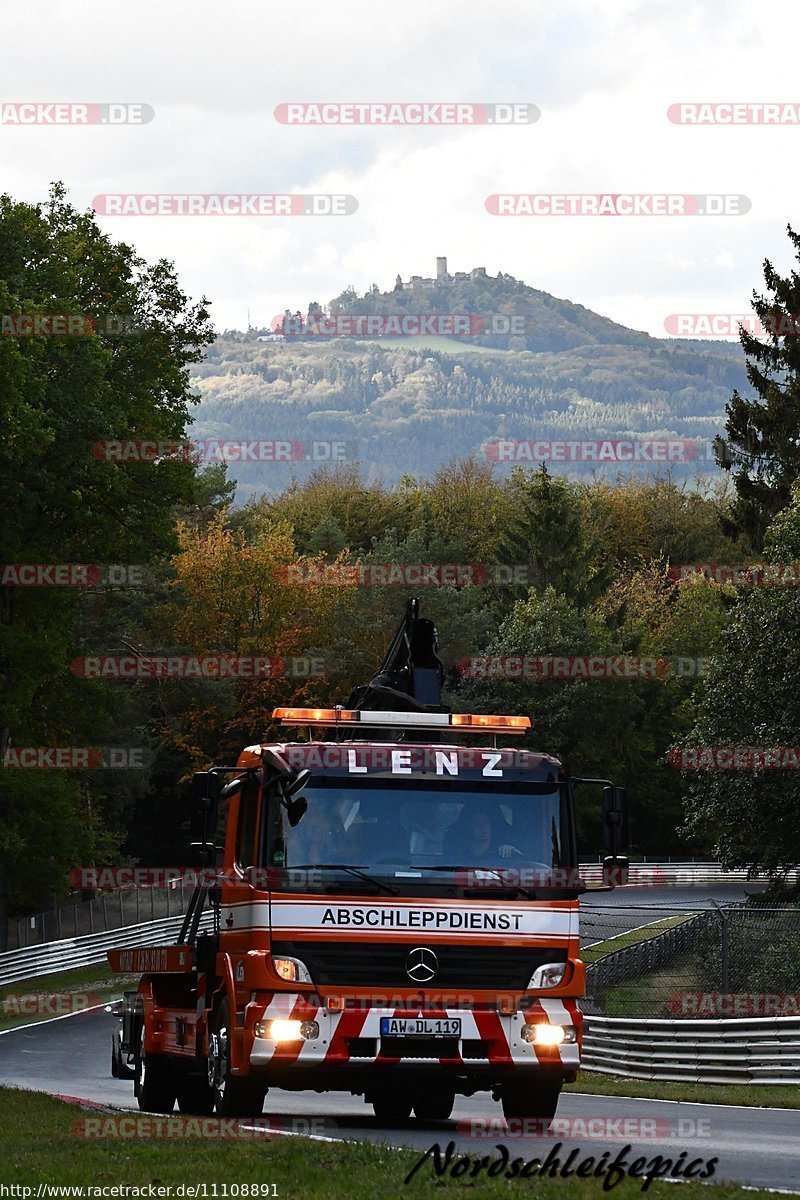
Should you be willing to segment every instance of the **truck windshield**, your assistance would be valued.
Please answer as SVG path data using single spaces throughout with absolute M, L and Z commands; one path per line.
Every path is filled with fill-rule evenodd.
M 556 868 L 570 867 L 570 830 L 564 794 L 552 783 L 472 783 L 381 780 L 379 784 L 317 776 L 304 792 L 308 809 L 293 828 L 288 822 L 286 810 L 275 801 L 271 806 L 265 859 L 280 889 L 294 884 L 301 891 L 330 890 L 337 873 L 353 867 L 402 891 L 412 879 L 428 879 L 429 883 L 463 885 L 469 868 L 479 869 L 484 880 L 495 870 L 500 878 L 543 879 Z

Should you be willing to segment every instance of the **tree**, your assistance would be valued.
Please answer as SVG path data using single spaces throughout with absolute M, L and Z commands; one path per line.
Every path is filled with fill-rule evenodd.
M 147 264 L 131 247 L 103 235 L 91 212 L 80 213 L 67 202 L 63 185 L 54 185 L 45 204 L 20 203 L 0 195 L 0 314 L 30 316 L 72 314 L 79 336 L 15 335 L 0 337 L 0 402 L 6 434 L 0 446 L 0 501 L 7 516 L 2 557 L 5 563 L 151 563 L 174 544 L 172 509 L 193 500 L 196 465 L 186 458 L 168 456 L 152 462 L 101 461 L 92 448 L 110 440 L 184 440 L 192 401 L 187 371 L 212 338 L 205 302 L 190 305 L 168 261 Z M 70 660 L 78 651 L 75 624 L 82 600 L 75 590 L 14 586 L 13 575 L 4 578 L 0 627 L 0 720 L 2 752 L 9 747 L 95 743 L 115 722 L 92 717 L 96 696 L 70 673 Z M 36 896 L 63 885 L 69 865 L 89 861 L 104 836 L 96 805 L 88 820 L 86 796 L 96 785 L 87 777 L 49 771 L 44 785 L 35 770 L 5 770 L 0 791 L 0 930 L 7 896 L 20 906 L 36 903 Z
M 346 539 L 343 531 L 337 520 L 331 514 L 322 519 L 312 532 L 308 540 L 308 547 L 311 554 L 323 554 L 329 558 L 333 558 L 346 548 Z
M 748 379 L 756 394 L 754 398 L 745 398 L 736 390 L 727 406 L 726 439 L 717 445 L 717 461 L 724 469 L 733 471 L 738 496 L 735 511 L 735 521 L 759 546 L 769 521 L 790 501 L 792 484 L 800 475 L 800 318 L 800 274 L 793 270 L 786 278 L 779 275 L 769 260 L 764 260 L 764 277 L 769 297 L 753 292 L 753 308 L 766 332 L 766 341 L 742 329 L 739 340 L 748 359 L 746 366 Z M 789 225 L 788 235 L 800 262 L 800 236 Z
M 711 665 L 711 672 L 697 693 L 693 711 L 693 726 L 682 742 L 683 749 L 728 747 L 795 748 L 800 724 L 800 694 L 796 685 L 800 658 L 800 587 L 796 586 L 757 586 L 734 607 Z M 724 865 L 763 869 L 777 874 L 800 861 L 800 769 L 716 769 L 712 766 L 689 773 L 690 785 L 686 806 L 688 831 L 711 840 Z M 800 558 L 800 494 L 796 493 L 793 502 L 772 523 L 766 537 L 766 559 L 794 571 Z
M 511 514 L 508 531 L 502 539 L 513 562 L 531 566 L 536 586 L 542 590 L 552 586 L 558 592 L 580 602 L 598 596 L 608 581 L 611 572 L 598 561 L 600 556 L 586 514 L 585 491 L 562 477 L 553 477 L 543 462 L 536 472 L 515 468 L 508 485 Z

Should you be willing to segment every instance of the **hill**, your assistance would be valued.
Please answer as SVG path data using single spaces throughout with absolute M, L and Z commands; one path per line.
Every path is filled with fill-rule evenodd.
M 691 440 L 686 459 L 672 466 L 675 475 L 715 471 L 710 442 L 723 428 L 725 406 L 733 389 L 747 390 L 743 355 L 737 344 L 651 337 L 506 276 L 482 277 L 437 288 L 415 286 L 382 293 L 376 287 L 359 297 L 349 288 L 327 306 L 332 328 L 352 328 L 355 318 L 371 316 L 388 330 L 390 316 L 439 314 L 441 328 L 448 313 L 480 316 L 488 329 L 505 323 L 506 332 L 447 338 L 438 332 L 417 337 L 324 337 L 311 333 L 264 342 L 267 331 L 225 332 L 192 371 L 201 402 L 195 414 L 194 437 L 239 443 L 260 440 L 294 443 L 277 451 L 278 461 L 230 462 L 229 474 L 239 482 L 238 499 L 284 487 L 293 474 L 302 479 L 317 465 L 339 461 L 359 461 L 366 477 L 397 481 L 405 474 L 427 476 L 453 457 L 496 458 L 495 438 L 525 445 L 515 459 L 529 465 L 544 454 L 556 454 L 553 471 L 592 471 L 613 475 L 632 468 L 618 461 L 570 462 L 540 443 L 610 440 Z

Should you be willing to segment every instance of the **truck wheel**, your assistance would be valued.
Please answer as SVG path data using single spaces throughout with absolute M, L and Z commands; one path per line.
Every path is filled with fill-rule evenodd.
M 562 1083 L 561 1078 L 555 1081 L 531 1079 L 523 1083 L 504 1084 L 501 1090 L 501 1101 L 505 1120 L 538 1120 L 543 1122 L 546 1127 L 554 1118 L 559 1100 Z
M 163 1056 L 144 1053 L 144 1028 L 142 1027 L 139 1047 L 136 1057 L 136 1071 L 134 1081 L 134 1092 L 141 1111 L 167 1114 L 173 1112 L 177 1091 L 178 1080 L 176 1066 Z
M 415 1099 L 413 1107 L 416 1118 L 421 1121 L 445 1121 L 450 1118 L 454 1106 L 455 1098 L 454 1091 L 447 1089 L 434 1089 Z
M 232 1076 L 230 1071 L 229 1006 L 226 998 L 218 1008 L 209 1045 L 208 1072 L 208 1082 L 214 1098 L 214 1106 L 218 1116 L 235 1117 L 258 1116 L 262 1113 L 267 1087 L 250 1079 Z
M 401 1091 L 395 1092 L 381 1092 L 372 1096 L 371 1102 L 376 1120 L 385 1125 L 396 1125 L 405 1123 L 410 1117 L 412 1106 L 412 1099 Z

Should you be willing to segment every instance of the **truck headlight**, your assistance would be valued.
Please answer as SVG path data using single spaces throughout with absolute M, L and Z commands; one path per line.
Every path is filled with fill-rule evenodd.
M 304 1021 L 289 1019 L 272 1019 L 274 1020 L 260 1021 L 256 1022 L 254 1030 L 256 1037 L 269 1039 L 277 1043 L 292 1042 L 303 1040 L 313 1040 L 319 1036 L 319 1024 L 315 1021 Z
M 545 1022 L 538 1022 L 531 1024 L 526 1024 L 521 1031 L 521 1036 L 524 1041 L 542 1046 L 556 1046 L 566 1043 L 575 1043 L 577 1039 L 577 1032 L 575 1027 L 550 1024 Z
M 566 967 L 566 962 L 545 963 L 535 969 L 528 985 L 529 989 L 546 989 L 558 986 L 564 978 Z
M 312 983 L 311 977 L 307 967 L 301 960 L 293 957 L 282 957 L 272 956 L 272 968 L 281 979 L 290 982 L 297 982 Z

